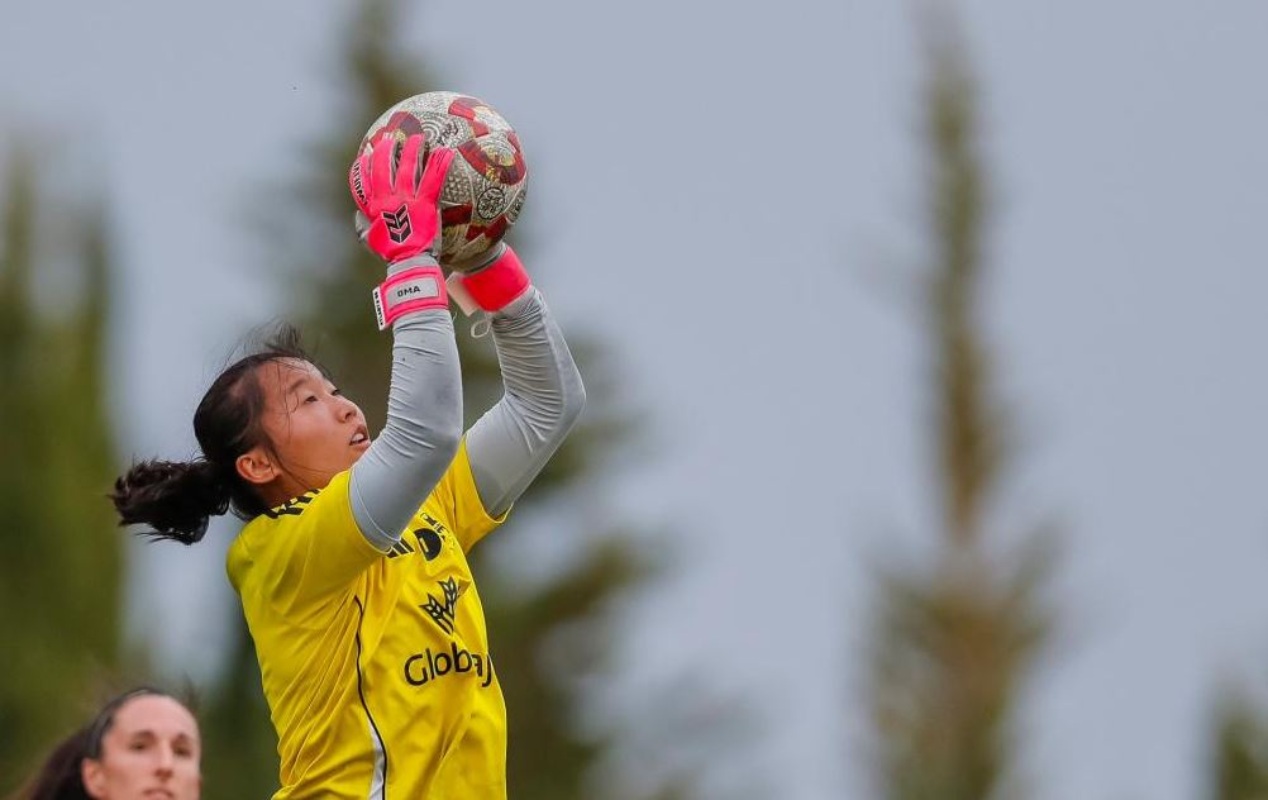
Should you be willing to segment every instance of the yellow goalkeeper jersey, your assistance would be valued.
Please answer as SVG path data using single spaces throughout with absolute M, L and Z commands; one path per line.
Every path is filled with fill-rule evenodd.
M 261 669 L 263 688 L 278 737 L 281 788 L 274 799 L 445 800 L 505 798 L 506 711 L 490 654 L 483 612 L 465 555 L 472 545 L 502 521 L 491 518 L 480 503 L 463 443 L 451 467 L 414 517 L 400 542 L 386 555 L 369 544 L 354 521 L 349 494 L 349 472 L 340 473 L 322 490 L 309 492 L 249 522 L 231 546 L 226 559 L 229 578 L 240 597 Z

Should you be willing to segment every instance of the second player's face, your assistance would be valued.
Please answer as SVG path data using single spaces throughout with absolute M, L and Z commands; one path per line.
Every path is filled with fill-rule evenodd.
M 370 439 L 364 416 L 359 407 L 348 399 L 311 363 L 297 360 L 281 360 L 262 365 L 258 375 L 266 402 L 262 423 L 280 467 L 279 488 L 286 497 L 292 497 L 311 489 L 325 487 L 335 475 L 351 467 L 369 447 Z
M 171 698 L 157 695 L 145 695 L 129 700 L 116 711 L 112 723 L 102 739 L 101 758 L 83 760 L 81 768 L 81 778 L 90 797 L 101 800 L 198 800 L 201 786 L 200 765 L 200 742 L 197 724 L 189 710 Z

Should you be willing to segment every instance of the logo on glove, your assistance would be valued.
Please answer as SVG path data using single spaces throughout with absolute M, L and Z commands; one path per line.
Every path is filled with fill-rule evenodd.
M 350 184 L 354 194 L 354 198 L 359 207 L 364 208 L 367 200 L 364 188 L 360 161 L 355 161 L 350 170 Z
M 386 224 L 388 233 L 393 242 L 399 244 L 404 242 L 411 236 L 412 230 L 407 205 L 402 204 L 396 212 L 383 212 L 382 217 Z

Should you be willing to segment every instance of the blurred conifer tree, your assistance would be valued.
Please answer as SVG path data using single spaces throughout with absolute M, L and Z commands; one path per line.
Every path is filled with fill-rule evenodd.
M 873 732 L 872 759 L 879 795 L 887 800 L 984 800 L 1027 795 L 1017 770 L 1015 716 L 1025 681 L 1050 632 L 1052 616 L 1040 596 L 1050 565 L 1049 537 L 1033 530 L 1010 556 L 987 540 L 1005 463 L 1006 415 L 994 392 L 990 356 L 979 307 L 985 284 L 982 243 L 987 215 L 986 172 L 978 154 L 977 98 L 963 46 L 949 11 L 929 2 L 923 31 L 928 58 L 924 132 L 929 155 L 930 264 L 923 277 L 921 297 L 933 369 L 934 439 L 941 517 L 932 563 L 921 566 L 885 566 L 879 579 L 867 682 Z
M 1208 796 L 1215 800 L 1268 800 L 1268 721 L 1261 706 L 1238 690 L 1224 689 L 1220 694 L 1214 718 L 1214 737 L 1210 763 L 1211 785 Z
M 85 693 L 114 675 L 119 654 L 121 540 L 105 497 L 115 468 L 104 383 L 109 257 L 101 209 L 72 203 L 69 197 L 42 199 L 28 152 L 18 147 L 9 160 L 8 180 L 0 195 L 0 409 L 5 427 L 0 449 L 0 606 L 7 620 L 0 699 L 0 795 L 28 773 L 54 740 L 80 724 L 91 700 Z M 54 303 L 38 303 L 40 283 L 61 287 Z

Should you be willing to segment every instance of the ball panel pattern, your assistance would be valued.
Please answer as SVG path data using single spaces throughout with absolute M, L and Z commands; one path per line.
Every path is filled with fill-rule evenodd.
M 442 221 L 442 264 L 455 264 L 475 259 L 501 239 L 520 216 L 526 195 L 528 171 L 521 144 L 515 130 L 496 110 L 476 98 L 454 92 L 428 92 L 405 99 L 388 109 L 371 125 L 358 150 L 362 152 L 382 133 L 393 133 L 399 142 L 414 134 L 424 134 L 428 146 L 449 147 L 459 151 L 447 173 L 440 197 Z

